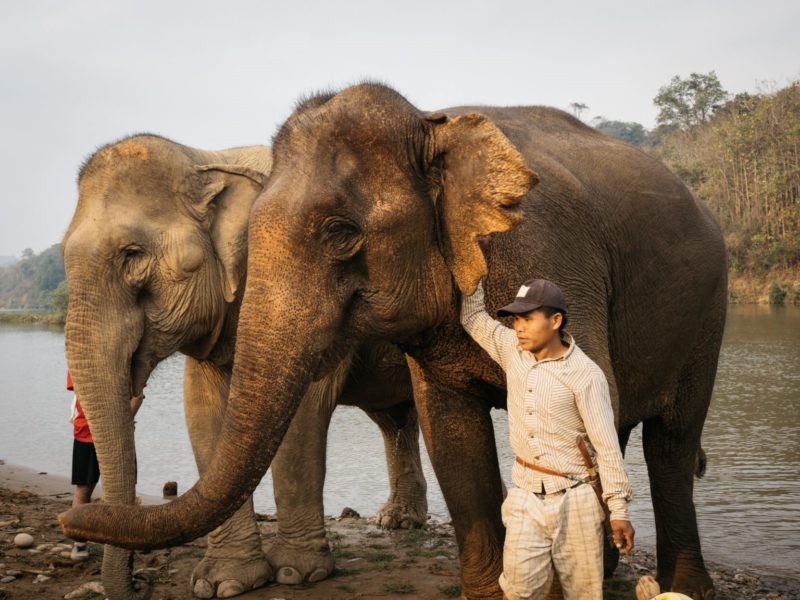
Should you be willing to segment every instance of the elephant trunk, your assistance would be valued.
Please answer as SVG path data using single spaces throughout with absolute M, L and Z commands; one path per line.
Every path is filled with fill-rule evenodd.
M 101 471 L 105 501 L 114 504 L 133 504 L 135 499 L 135 453 L 133 429 L 130 406 L 130 373 L 131 355 L 141 335 L 141 318 L 122 301 L 115 304 L 98 291 L 98 286 L 86 283 L 95 281 L 88 272 L 85 278 L 73 269 L 69 280 L 73 283 L 65 330 L 65 339 L 68 364 L 78 399 L 88 419 Z M 146 597 L 148 589 L 134 590 L 131 578 L 132 554 L 124 549 L 106 547 L 101 577 L 108 596 L 117 599 L 132 599 Z
M 321 347 L 317 329 L 309 321 L 309 308 L 291 305 L 285 301 L 286 294 L 266 303 L 268 285 L 251 276 L 248 284 L 240 316 L 230 396 L 219 439 L 208 468 L 198 482 L 183 495 L 169 504 L 150 507 L 139 507 L 108 504 L 77 507 L 58 517 L 65 533 L 70 536 L 108 543 L 125 548 L 140 549 L 174 546 L 204 535 L 230 517 L 252 493 L 268 468 L 286 431 L 319 360 Z

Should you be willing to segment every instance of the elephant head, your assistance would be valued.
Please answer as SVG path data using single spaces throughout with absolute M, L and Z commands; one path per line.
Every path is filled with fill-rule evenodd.
M 355 343 L 381 338 L 403 344 L 439 324 L 453 311 L 457 288 L 471 293 L 487 268 L 478 242 L 484 236 L 508 230 L 522 219 L 518 204 L 538 180 L 509 140 L 487 119 L 476 113 L 457 117 L 423 114 L 395 91 L 380 85 L 362 84 L 333 95 L 316 96 L 302 102 L 274 138 L 273 167 L 268 184 L 254 206 L 249 227 L 248 280 L 241 309 L 230 397 L 220 440 L 211 465 L 195 486 L 170 505 L 155 507 L 102 506 L 80 507 L 60 516 L 68 534 L 137 549 L 171 545 L 202 535 L 229 516 L 252 492 L 267 469 L 307 385 L 332 367 Z
M 213 152 L 191 149 L 154 135 L 138 135 L 103 147 L 90 157 L 80 171 L 78 204 L 62 245 L 70 297 L 65 332 L 67 359 L 77 395 L 90 423 L 102 473 L 105 501 L 132 505 L 135 495 L 135 455 L 130 403 L 131 394 L 140 394 L 157 362 L 180 350 L 199 359 L 221 350 L 217 343 L 230 317 L 230 305 L 240 300 L 245 274 L 247 225 L 252 204 L 261 191 L 272 161 L 269 147 L 255 147 Z M 102 574 L 106 590 L 113 598 L 130 596 L 129 554 L 107 547 Z

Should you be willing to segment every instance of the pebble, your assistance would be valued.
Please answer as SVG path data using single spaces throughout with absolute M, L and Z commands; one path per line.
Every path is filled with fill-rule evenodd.
M 37 549 L 33 548 L 31 548 L 27 550 L 29 554 L 34 555 L 41 554 L 41 551 Z
M 35 541 L 32 535 L 25 533 L 18 533 L 13 539 L 13 543 L 19 548 L 28 548 L 32 547 Z
M 39 574 L 33 581 L 35 583 L 43 583 L 51 580 L 53 578 L 51 577 L 43 574 Z
M 1 578 L 0 579 L 0 583 L 9 583 L 15 581 L 16 578 L 13 576 L 6 576 Z
M 11 576 L 17 577 L 22 575 L 22 571 L 16 570 L 8 570 L 7 572 L 6 570 L 6 575 Z
M 35 548 L 39 551 L 45 551 L 50 550 L 53 546 L 53 544 L 47 543 L 43 544 L 40 544 Z

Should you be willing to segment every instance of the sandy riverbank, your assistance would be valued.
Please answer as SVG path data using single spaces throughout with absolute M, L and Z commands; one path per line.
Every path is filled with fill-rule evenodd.
M 333 577 L 314 585 L 295 587 L 272 585 L 241 597 L 254 600 L 410 598 L 433 599 L 460 596 L 457 554 L 451 525 L 431 521 L 423 530 L 389 532 L 378 529 L 368 518 L 328 518 L 329 538 L 337 559 L 337 568 Z M 70 541 L 62 536 L 54 517 L 66 508 L 72 495 L 68 479 L 12 465 L 0 464 L 0 580 L 15 578 L 0 585 L 0 600 L 59 599 L 88 582 L 99 581 L 102 546 L 90 544 L 91 560 L 76 564 L 61 555 Z M 155 581 L 154 600 L 192 599 L 188 583 L 191 571 L 204 553 L 205 537 L 189 544 L 171 549 L 136 554 L 136 569 L 147 569 Z M 717 597 L 722 600 L 753 599 L 787 600 L 800 598 L 800 580 L 762 576 L 756 572 L 710 564 L 717 587 Z M 605 582 L 605 599 L 633 599 L 636 581 L 641 575 L 654 574 L 654 556 L 645 549 L 637 549 L 632 556 L 624 559 L 615 576 Z M 34 550 L 20 550 L 13 545 L 13 537 L 20 532 L 30 533 L 35 539 Z M 275 534 L 275 521 L 267 518 L 260 522 L 266 548 Z M 78 597 L 87 600 L 103 597 L 88 592 Z M 160 498 L 144 497 L 143 503 L 161 502 Z

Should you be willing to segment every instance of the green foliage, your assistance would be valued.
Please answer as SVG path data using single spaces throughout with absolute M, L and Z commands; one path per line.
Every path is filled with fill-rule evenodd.
M 55 314 L 66 315 L 69 298 L 69 293 L 66 281 L 61 281 L 53 291 L 49 293 L 47 301 L 47 306 L 50 312 Z
M 648 133 L 640 123 L 608 120 L 600 118 L 598 123 L 595 126 L 596 129 L 609 136 L 637 146 L 648 146 L 650 141 Z
M 676 75 L 668 85 L 661 87 L 653 102 L 660 109 L 656 120 L 659 125 L 673 126 L 684 129 L 707 122 L 728 95 L 721 85 L 715 71 L 705 74 L 691 73 L 687 79 L 682 79 Z
M 41 309 L 47 307 L 53 293 L 65 279 L 63 262 L 58 244 L 54 245 L 37 255 L 28 247 L 22 253 L 22 258 L 14 263 L 0 268 L 0 308 L 27 309 Z M 61 296 L 66 290 L 55 295 L 56 300 L 64 300 Z
M 407 582 L 403 581 L 390 581 L 384 584 L 384 589 L 387 593 L 400 594 L 410 594 L 416 591 L 413 585 Z
M 781 306 L 785 304 L 787 294 L 787 290 L 782 286 L 776 282 L 774 282 L 771 287 L 769 294 L 769 300 L 770 304 L 777 305 Z
M 440 591 L 447 597 L 451 598 L 455 598 L 460 597 L 461 593 L 461 585 L 456 584 L 449 586 L 440 588 Z
M 791 270 L 800 265 L 800 120 L 800 81 L 783 89 L 762 95 L 739 94 L 713 111 L 713 115 L 705 120 L 693 117 L 680 126 L 663 124 L 651 138 L 657 143 L 654 150 L 713 212 L 724 230 L 730 268 L 733 272 L 759 274 L 775 269 Z

